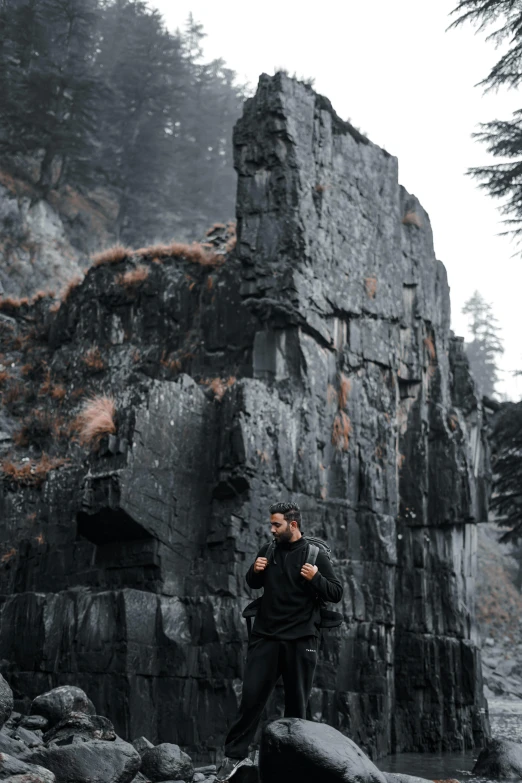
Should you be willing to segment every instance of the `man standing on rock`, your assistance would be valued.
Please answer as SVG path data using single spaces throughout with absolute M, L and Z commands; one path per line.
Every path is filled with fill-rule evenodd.
M 217 781 L 229 781 L 241 766 L 249 765 L 248 752 L 266 703 L 280 675 L 282 675 L 285 695 L 285 717 L 306 718 L 306 709 L 312 687 L 318 648 L 320 613 L 320 600 L 336 603 L 342 599 L 343 588 L 333 571 L 329 558 L 322 550 L 318 552 L 315 565 L 305 562 L 310 546 L 301 531 L 301 513 L 296 503 L 276 503 L 269 508 L 271 532 L 276 545 L 272 550 L 269 543 L 262 547 L 246 575 L 246 583 L 253 589 L 264 589 L 248 646 L 239 716 L 230 729 L 225 742 L 225 756 L 217 775 Z M 273 554 L 266 558 L 270 550 Z

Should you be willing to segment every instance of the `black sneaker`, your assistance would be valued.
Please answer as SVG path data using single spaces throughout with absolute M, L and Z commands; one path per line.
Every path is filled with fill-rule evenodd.
M 239 759 L 224 757 L 224 758 L 219 767 L 217 772 L 216 783 L 223 783 L 232 779 L 239 768 L 246 766 L 253 766 L 252 762 L 249 758 Z

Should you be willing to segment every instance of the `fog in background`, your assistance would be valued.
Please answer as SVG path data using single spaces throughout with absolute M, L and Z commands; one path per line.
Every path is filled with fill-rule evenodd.
M 317 4 L 269 0 L 256 6 L 235 0 L 155 1 L 150 4 L 161 11 L 170 30 L 183 27 L 190 12 L 205 29 L 204 55 L 208 59 L 222 57 L 254 90 L 260 73 L 272 73 L 282 67 L 300 77 L 315 78 L 314 88 L 329 98 L 340 117 L 349 120 L 375 142 L 399 159 L 399 182 L 420 199 L 431 219 L 437 257 L 446 265 L 451 289 L 452 325 L 456 333 L 468 337 L 466 318 L 461 313 L 462 306 L 476 288 L 490 302 L 502 328 L 505 351 L 499 362 L 502 371 L 498 392 L 516 400 L 522 396 L 522 380 L 511 373 L 522 368 L 522 346 L 520 342 L 520 301 L 522 294 L 522 259 L 511 240 L 497 235 L 504 230 L 496 203 L 465 173 L 468 167 L 494 162 L 482 145 L 470 138 L 480 122 L 507 118 L 522 105 L 521 95 L 511 90 L 485 96 L 477 85 L 498 58 L 498 50 L 470 25 L 446 32 L 456 1 L 374 0 L 370 3 L 327 0 Z

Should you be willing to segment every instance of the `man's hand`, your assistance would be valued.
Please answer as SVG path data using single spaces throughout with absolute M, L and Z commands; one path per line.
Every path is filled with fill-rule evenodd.
M 314 577 L 318 570 L 317 565 L 312 565 L 308 563 L 305 563 L 302 568 L 300 573 L 305 579 L 310 580 Z
M 264 557 L 258 557 L 255 562 L 254 565 L 254 572 L 257 573 L 264 571 L 268 564 L 268 559 Z

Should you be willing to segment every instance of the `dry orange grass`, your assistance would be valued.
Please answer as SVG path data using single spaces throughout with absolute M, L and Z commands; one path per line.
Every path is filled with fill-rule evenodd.
M 7 310 L 13 310 L 29 304 L 29 299 L 26 297 L 22 298 L 9 296 L 10 297 L 0 298 L 0 311 Z
M 51 311 L 49 312 L 55 313 L 59 310 L 61 305 L 61 301 L 57 301 L 51 305 L 49 309 Z
M 30 302 L 31 305 L 35 304 L 40 301 L 46 298 L 55 298 L 55 290 L 39 290 L 31 297 Z
M 139 248 L 135 254 L 142 257 L 164 259 L 172 257 L 180 257 L 205 267 L 216 267 L 222 264 L 224 260 L 222 256 L 215 253 L 200 243 L 187 244 L 176 242 L 169 244 Z
M 425 338 L 423 342 L 426 347 L 430 361 L 434 361 L 436 358 L 436 350 L 433 336 L 430 335 Z
M 126 288 L 130 288 L 138 286 L 148 278 L 149 274 L 149 269 L 144 265 L 138 265 L 137 267 L 122 274 L 117 275 L 115 279 L 116 283 L 125 287 Z
M 125 247 L 121 245 L 117 245 L 106 250 L 96 254 L 91 257 L 92 264 L 95 268 L 106 264 L 116 264 L 124 261 L 133 255 L 134 251 L 130 248 Z
M 338 396 L 339 404 L 339 409 L 345 409 L 346 407 L 350 391 L 351 391 L 351 381 L 342 373 L 340 373 L 340 388 Z
M 419 215 L 415 211 L 409 210 L 402 219 L 402 223 L 406 225 L 414 225 L 419 228 L 423 227 L 422 226 L 422 221 Z
M 364 281 L 366 293 L 369 298 L 374 299 L 376 295 L 377 287 L 377 278 L 374 276 L 366 277 Z
M 86 401 L 83 406 L 74 423 L 75 428 L 79 434 L 79 439 L 81 444 L 97 448 L 102 437 L 107 434 L 114 434 L 116 430 L 115 418 L 116 412 L 115 400 L 111 396 L 105 395 L 95 395 Z
M 83 363 L 91 370 L 94 372 L 102 371 L 105 367 L 100 351 L 98 347 L 91 347 L 82 358 Z
M 16 463 L 8 459 L 4 460 L 1 464 L 1 469 L 6 477 L 21 485 L 30 486 L 39 486 L 45 481 L 49 472 L 68 463 L 66 459 L 55 457 L 53 458 L 44 453 L 39 460 L 31 460 L 21 463 Z
M 332 384 L 328 384 L 327 389 L 327 401 L 330 405 L 333 401 L 334 402 L 338 403 L 338 394 L 335 388 Z
M 177 359 L 167 356 L 165 351 L 164 351 L 160 360 L 161 365 L 171 372 L 180 372 L 182 368 L 182 362 L 179 358 Z
M 344 411 L 340 410 L 335 416 L 333 425 L 331 443 L 340 451 L 347 451 L 349 447 L 349 439 L 351 432 L 351 423 L 349 418 Z
M 2 387 L 10 377 L 10 376 L 7 370 L 2 370 L 4 371 L 0 371 L 0 387 Z

